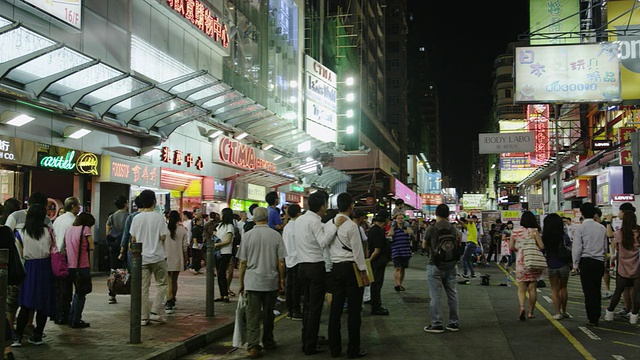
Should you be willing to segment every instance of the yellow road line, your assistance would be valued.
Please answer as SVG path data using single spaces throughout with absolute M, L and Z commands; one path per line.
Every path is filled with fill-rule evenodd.
M 611 332 L 619 333 L 627 335 L 631 335 L 638 336 L 638 333 L 634 332 L 631 332 L 615 329 L 603 327 L 600 326 L 599 329 Z
M 585 359 L 590 360 L 595 360 L 595 358 L 560 322 L 552 318 L 550 313 L 538 302 L 536 302 L 536 307 L 558 330 L 572 345 Z M 499 267 L 503 273 L 510 277 L 515 284 L 515 279 L 500 265 L 497 267 Z
M 628 346 L 631 347 L 640 348 L 640 345 L 632 344 L 616 341 L 612 341 L 612 343 L 620 345 Z

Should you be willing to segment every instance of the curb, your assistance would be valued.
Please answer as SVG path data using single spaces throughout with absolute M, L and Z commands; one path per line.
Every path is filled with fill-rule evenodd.
M 233 334 L 235 324 L 232 322 L 222 326 L 199 334 L 187 339 L 182 342 L 174 344 L 172 347 L 159 350 L 144 357 L 141 359 L 148 360 L 172 360 L 191 353 L 208 345 L 220 339 Z

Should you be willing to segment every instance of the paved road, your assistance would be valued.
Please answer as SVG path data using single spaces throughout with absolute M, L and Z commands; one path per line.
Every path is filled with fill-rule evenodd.
M 383 293 L 383 304 L 392 312 L 389 317 L 370 316 L 368 305 L 364 305 L 362 328 L 362 348 L 367 350 L 369 359 L 413 359 L 426 358 L 449 359 L 516 359 L 521 360 L 558 359 L 639 359 L 638 348 L 640 331 L 626 320 L 618 319 L 613 322 L 602 322 L 600 328 L 587 328 L 579 276 L 571 276 L 569 286 L 569 311 L 575 318 L 559 321 L 551 319 L 550 287 L 539 289 L 536 318 L 522 322 L 518 320 L 517 286 L 507 287 L 498 285 L 506 282 L 506 273 L 499 267 L 480 268 L 478 273 L 491 275 L 491 286 L 480 286 L 480 278 L 470 279 L 470 284 L 458 286 L 460 302 L 460 331 L 456 333 L 431 334 L 423 332 L 423 327 L 428 324 L 428 290 L 425 278 L 426 258 L 415 254 L 405 277 L 406 292 L 397 293 L 393 290 L 392 267 L 387 268 Z M 275 337 L 279 347 L 270 353 L 264 353 L 264 358 L 291 359 L 306 358 L 301 352 L 299 343 L 301 323 L 286 318 L 284 314 L 276 319 Z M 188 360 L 227 359 L 246 358 L 246 349 L 232 349 L 230 334 L 210 345 L 180 359 Z M 320 332 L 326 335 L 329 311 L 325 308 Z M 343 346 L 346 347 L 346 314 L 343 320 Z M 330 358 L 328 352 L 311 358 Z M 608 300 L 603 300 L 603 306 L 608 305 Z

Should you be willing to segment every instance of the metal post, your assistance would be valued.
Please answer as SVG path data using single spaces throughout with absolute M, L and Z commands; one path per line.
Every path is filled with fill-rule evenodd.
M 142 259 L 141 255 L 142 249 L 142 243 L 130 243 L 131 251 L 131 272 L 130 276 L 131 286 L 130 321 L 130 344 L 137 344 L 141 343 L 141 316 L 142 288 L 141 290 L 142 282 Z
M 214 315 L 215 280 L 214 273 L 215 256 L 214 253 L 214 243 L 212 238 L 210 238 L 205 240 L 206 256 L 206 315 L 208 317 L 213 317 Z M 218 274 L 218 276 L 227 276 L 224 274 Z
M 0 339 L 5 339 L 6 333 L 6 326 L 1 324 L 4 324 L 6 321 L 6 298 L 8 283 L 8 273 L 9 249 L 0 249 L 0 334 Z

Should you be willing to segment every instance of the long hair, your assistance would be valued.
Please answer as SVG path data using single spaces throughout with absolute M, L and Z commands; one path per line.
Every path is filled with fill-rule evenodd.
M 555 255 L 558 253 L 561 241 L 564 241 L 564 226 L 562 218 L 556 213 L 551 213 L 545 217 L 544 221 L 544 225 L 542 233 L 542 239 L 544 246 L 545 251 L 551 255 Z
M 178 224 L 181 220 L 181 217 L 179 212 L 175 210 L 173 210 L 169 213 L 169 217 L 168 228 L 170 231 L 171 238 L 174 240 Z
M 636 240 L 634 234 L 634 230 L 638 229 L 636 214 L 632 211 L 628 210 L 625 211 L 623 216 L 621 229 L 622 235 L 622 241 L 621 243 L 623 247 L 628 250 L 633 250 Z
M 45 225 L 44 221 L 47 214 L 45 205 L 39 203 L 30 206 L 27 211 L 27 213 L 24 228 L 25 232 L 33 239 L 40 239 L 44 235 L 45 231 Z
M 231 208 L 223 208 L 221 212 L 221 221 L 220 225 L 230 224 L 234 224 L 233 211 Z

